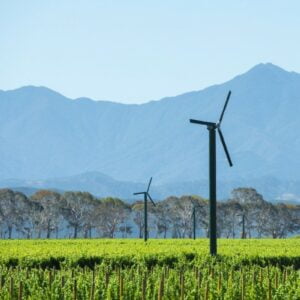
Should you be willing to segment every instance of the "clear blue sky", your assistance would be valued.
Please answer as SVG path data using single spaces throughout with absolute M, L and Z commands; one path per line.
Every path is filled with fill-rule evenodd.
M 26 85 L 43 85 L 58 91 L 67 96 L 74 98 L 83 96 L 129 103 L 138 103 L 200 89 L 213 84 L 223 82 L 261 62 L 271 62 L 289 70 L 300 71 L 300 1 L 257 0 L 245 1 L 157 0 L 146 1 L 140 0 L 51 0 L 47 1 L 35 0 L 10 0 L 0 2 L 0 89 L 7 90 Z

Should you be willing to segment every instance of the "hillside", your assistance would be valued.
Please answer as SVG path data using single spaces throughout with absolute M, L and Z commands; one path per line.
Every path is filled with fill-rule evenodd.
M 185 187 L 196 181 L 202 181 L 205 187 L 207 176 L 207 147 L 208 139 L 206 129 L 188 123 L 189 117 L 214 121 L 218 119 L 227 91 L 232 89 L 232 96 L 223 124 L 223 130 L 234 164 L 234 168 L 229 168 L 220 146 L 218 153 L 218 179 L 223 185 L 231 187 L 238 183 L 268 182 L 267 178 L 272 178 L 283 186 L 287 186 L 282 193 L 295 193 L 299 191 L 291 191 L 292 183 L 300 181 L 300 162 L 298 158 L 300 146 L 300 137 L 297 130 L 300 122 L 298 115 L 300 108 L 300 74 L 289 72 L 271 64 L 259 64 L 247 72 L 223 84 L 213 86 L 206 89 L 139 105 L 127 105 L 105 101 L 95 101 L 84 98 L 71 100 L 47 88 L 31 86 L 9 91 L 0 91 L 0 179 L 38 180 L 42 181 L 51 178 L 63 178 L 89 172 L 99 172 L 113 178 L 118 182 L 127 182 L 125 190 L 130 190 L 133 182 L 144 183 L 150 176 L 154 176 L 156 184 L 163 190 L 169 186 L 177 187 L 176 183 L 185 183 Z M 95 191 L 92 181 L 80 187 Z M 264 186 L 265 190 L 272 188 Z

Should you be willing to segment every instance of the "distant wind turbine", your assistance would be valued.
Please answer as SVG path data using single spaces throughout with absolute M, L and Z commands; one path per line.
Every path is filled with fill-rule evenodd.
M 144 196 L 144 241 L 147 242 L 148 236 L 148 219 L 147 204 L 148 196 L 154 206 L 156 206 L 154 202 L 149 193 L 150 186 L 152 181 L 152 176 L 149 181 L 148 187 L 146 191 L 144 192 L 140 192 L 134 193 L 134 195 L 138 195 L 143 194 Z

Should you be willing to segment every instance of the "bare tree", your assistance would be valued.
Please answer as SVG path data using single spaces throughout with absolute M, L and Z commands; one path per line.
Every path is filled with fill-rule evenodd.
M 224 203 L 224 218 L 223 231 L 226 238 L 230 237 L 235 238 L 237 233 L 238 228 L 241 227 L 241 238 L 245 238 L 245 232 L 243 224 L 244 218 L 244 214 L 242 205 L 238 202 L 234 200 L 230 200 Z
M 157 237 L 161 235 L 162 234 L 164 239 L 165 237 L 166 239 L 168 231 L 171 227 L 170 207 L 169 204 L 171 203 L 167 201 L 162 201 L 158 203 L 154 210 L 155 219 L 154 222 L 156 229 L 156 235 Z
M 144 205 L 143 201 L 136 201 L 132 206 L 133 220 L 136 225 L 137 225 L 138 229 L 138 238 L 142 238 L 143 237 L 144 221 Z
M 169 208 L 170 219 L 172 226 L 172 237 L 177 238 L 183 238 L 192 236 L 192 221 L 193 205 L 192 201 L 194 197 L 188 196 L 183 196 L 179 198 L 175 197 L 170 197 L 165 200 Z
M 207 199 L 202 198 L 198 196 L 192 196 L 193 201 L 192 199 L 194 205 L 195 205 L 196 218 L 196 222 L 197 224 L 196 228 L 202 228 L 203 231 L 206 237 L 210 236 L 209 235 L 209 218 L 208 220 L 209 214 L 209 204 Z
M 119 226 L 129 217 L 130 211 L 130 206 L 125 203 L 121 200 L 117 198 L 108 197 L 101 200 L 101 204 L 97 211 L 98 218 L 97 222 L 95 222 L 97 229 L 101 232 L 103 236 L 111 238 L 115 237 L 115 233 L 119 230 Z
M 36 233 L 37 238 L 41 238 L 42 229 L 41 225 L 42 219 L 42 214 L 43 208 L 41 204 L 30 200 L 30 209 L 26 223 L 24 226 L 24 232 L 26 236 L 28 239 L 33 238 Z
M 13 238 L 12 237 L 13 229 L 20 232 L 24 232 L 23 227 L 28 217 L 30 208 L 30 204 L 26 196 L 22 193 L 18 192 L 8 189 L 0 189 L 0 213 L 2 224 L 6 227 L 9 239 Z
M 73 238 L 77 238 L 79 233 L 82 229 L 90 224 L 93 217 L 95 204 L 95 199 L 90 193 L 84 192 L 65 192 L 62 196 L 62 213 L 64 217 L 68 223 L 73 229 Z
M 264 224 L 263 229 L 263 233 L 274 238 L 284 238 L 293 233 L 297 232 L 300 228 L 300 220 L 296 217 L 295 212 L 297 210 L 296 206 L 284 204 L 281 203 L 276 205 L 270 205 L 267 215 L 267 219 Z
M 42 206 L 42 210 L 40 212 L 39 228 L 46 231 L 46 238 L 50 238 L 53 231 L 58 230 L 58 228 L 61 218 L 62 202 L 62 198 L 60 194 L 56 192 L 49 190 L 40 190 L 31 196 L 31 200 L 36 203 L 38 203 Z
M 122 238 L 126 238 L 132 234 L 132 226 L 128 225 L 125 220 L 125 224 L 120 226 L 119 227 L 119 231 L 121 232 L 122 236 Z
M 232 200 L 235 201 L 241 205 L 242 209 L 243 223 L 245 231 L 244 233 L 244 237 L 249 236 L 247 237 L 251 238 L 252 234 L 258 231 L 258 233 L 261 229 L 260 225 L 262 224 L 263 217 L 264 215 L 261 210 L 262 208 L 266 208 L 266 204 L 267 202 L 263 199 L 262 195 L 258 193 L 255 189 L 251 188 L 237 188 L 232 191 Z

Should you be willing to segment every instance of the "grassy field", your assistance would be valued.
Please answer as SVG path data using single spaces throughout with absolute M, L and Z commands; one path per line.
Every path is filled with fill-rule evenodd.
M 188 240 L 149 240 L 146 245 L 142 240 L 130 239 L 97 239 L 93 240 L 0 240 L 0 299 L 83 299 L 194 299 L 300 299 L 300 239 L 273 240 L 269 239 L 234 240 L 220 239 L 218 244 L 219 248 L 219 256 L 212 258 L 208 255 L 208 239 Z
M 13 264 L 26 266 L 44 264 L 48 263 L 51 268 L 51 263 L 60 262 L 64 262 L 68 264 L 95 262 L 100 262 L 104 260 L 109 261 L 121 262 L 130 264 L 141 261 L 155 261 L 164 263 L 186 259 L 190 261 L 200 258 L 208 254 L 208 239 L 199 239 L 195 240 L 183 239 L 150 240 L 145 244 L 142 240 L 134 239 L 99 239 L 89 240 L 79 239 L 77 240 L 4 240 L 0 241 L 0 262 L 3 264 Z M 243 240 L 235 239 L 218 239 L 218 252 L 220 256 L 238 258 L 257 260 L 258 259 L 276 260 L 296 265 L 300 267 L 300 239 L 247 239 Z

